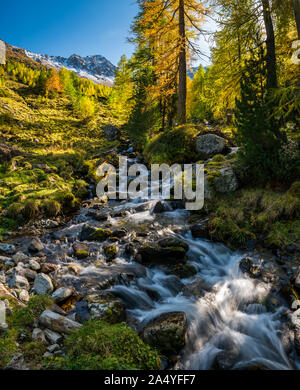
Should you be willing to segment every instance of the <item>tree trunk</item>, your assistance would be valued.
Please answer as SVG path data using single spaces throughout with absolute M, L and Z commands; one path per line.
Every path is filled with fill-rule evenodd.
M 185 8 L 184 0 L 179 0 L 179 30 L 180 42 L 179 65 L 179 77 L 178 100 L 178 118 L 179 124 L 186 124 L 186 108 L 187 86 L 187 75 L 186 52 L 186 41 L 185 20 L 185 16 L 184 12 Z
M 277 77 L 276 62 L 275 39 L 273 23 L 271 15 L 271 12 L 269 0 L 262 0 L 264 20 L 267 38 L 266 44 L 267 46 L 267 53 L 266 57 L 267 65 L 267 88 L 277 88 Z
M 300 0 L 292 0 L 292 2 L 294 10 L 296 23 L 298 34 L 298 38 L 300 41 Z

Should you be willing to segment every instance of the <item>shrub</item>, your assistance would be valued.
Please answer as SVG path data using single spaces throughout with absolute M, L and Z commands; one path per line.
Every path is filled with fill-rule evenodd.
M 31 220 L 36 218 L 39 214 L 39 201 L 32 199 L 27 199 L 24 204 L 23 215 L 26 221 L 27 220 Z
M 74 194 L 69 191 L 63 190 L 65 191 L 59 191 L 56 196 L 56 200 L 61 203 L 62 208 L 64 212 L 70 212 L 74 210 L 78 207 L 78 203 L 74 195 Z
M 8 218 L 14 219 L 16 220 L 20 219 L 23 213 L 24 207 L 24 205 L 20 203 L 13 203 L 8 207 L 7 212 L 6 214 Z
M 113 325 L 97 320 L 91 320 L 83 325 L 83 327 L 66 338 L 65 342 L 66 354 L 66 358 L 55 359 L 52 363 L 56 369 L 89 370 L 105 370 L 148 369 L 159 369 L 160 365 L 160 359 L 158 353 L 154 351 L 139 338 L 136 333 L 132 330 L 124 323 Z
M 44 200 L 42 204 L 42 209 L 46 216 L 51 217 L 55 217 L 59 214 L 61 210 L 61 206 L 59 202 L 58 201 L 49 199 L 50 200 Z

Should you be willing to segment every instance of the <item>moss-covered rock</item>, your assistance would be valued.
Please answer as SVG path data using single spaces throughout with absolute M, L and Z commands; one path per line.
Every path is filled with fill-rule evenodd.
M 101 229 L 98 229 L 90 235 L 90 238 L 93 240 L 103 242 L 101 241 L 105 241 L 114 234 L 113 233 L 110 229 L 105 229 L 99 228 Z
M 197 269 L 196 271 L 195 267 L 190 264 L 181 264 L 174 266 L 171 271 L 171 273 L 180 277 L 181 278 L 189 278 L 197 274 Z
M 106 295 L 106 296 L 94 294 L 86 297 L 85 299 L 88 303 L 88 308 L 92 318 L 95 319 L 100 319 L 113 324 L 118 323 L 125 321 L 126 317 L 126 312 L 124 304 L 113 296 Z
M 186 263 L 186 255 L 187 249 L 180 246 L 178 247 L 174 246 L 168 247 L 161 247 L 157 245 L 144 245 L 139 248 L 136 258 L 136 262 L 137 261 L 143 264 L 171 264 Z
M 183 349 L 185 345 L 185 339 L 187 328 L 187 318 L 185 312 L 175 312 L 171 313 L 165 313 L 155 318 L 148 323 L 140 333 L 141 338 L 148 344 L 157 349 L 161 352 L 166 354 L 170 354 L 177 353 Z
M 78 259 L 84 259 L 88 257 L 89 255 L 89 247 L 87 244 L 83 243 L 76 243 L 73 245 L 73 249 L 75 254 Z
M 117 257 L 117 246 L 115 245 L 108 245 L 110 246 L 105 246 L 103 249 L 106 257 L 109 262 L 113 260 Z

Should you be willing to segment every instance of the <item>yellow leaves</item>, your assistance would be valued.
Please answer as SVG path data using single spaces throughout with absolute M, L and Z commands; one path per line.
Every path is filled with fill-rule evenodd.
M 143 12 L 138 24 L 142 31 L 140 41 L 150 49 L 153 56 L 153 67 L 156 78 L 156 84 L 148 89 L 149 93 L 153 94 L 153 98 L 167 98 L 175 94 L 178 81 L 179 54 L 184 46 L 186 49 L 187 63 L 189 62 L 193 50 L 189 43 L 196 38 L 197 32 L 197 27 L 200 27 L 204 17 L 205 8 L 200 0 L 184 0 L 185 9 L 186 37 L 182 38 L 179 33 L 179 0 L 168 1 L 166 0 L 150 0 L 142 3 Z

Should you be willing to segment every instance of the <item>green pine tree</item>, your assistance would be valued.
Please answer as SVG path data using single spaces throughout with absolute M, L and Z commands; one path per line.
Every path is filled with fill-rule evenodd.
M 265 181 L 271 179 L 277 178 L 280 166 L 279 167 L 281 141 L 278 136 L 278 130 L 276 122 L 273 117 L 268 100 L 266 85 L 266 69 L 265 62 L 261 59 L 251 59 L 246 64 L 246 68 L 241 80 L 241 97 L 236 102 L 236 108 L 235 113 L 237 130 L 235 134 L 237 142 L 241 148 L 239 154 L 240 159 L 243 164 L 254 181 Z

